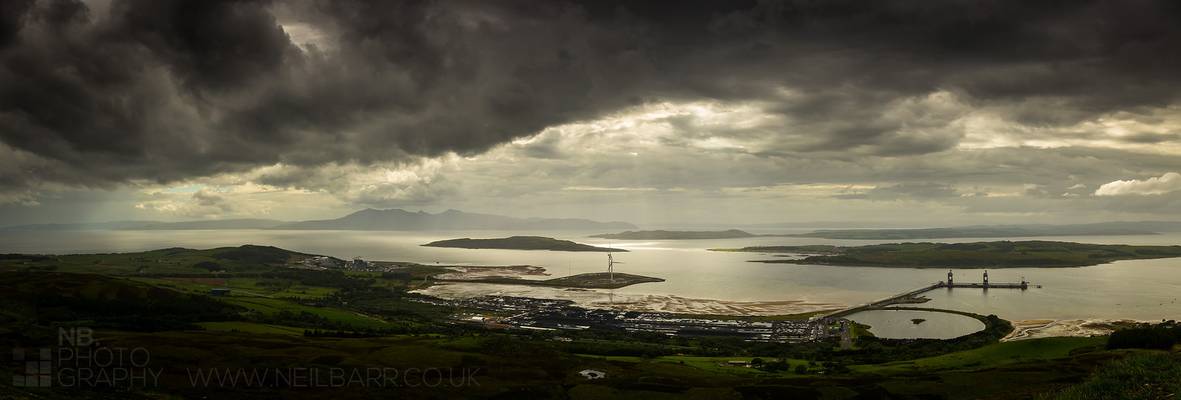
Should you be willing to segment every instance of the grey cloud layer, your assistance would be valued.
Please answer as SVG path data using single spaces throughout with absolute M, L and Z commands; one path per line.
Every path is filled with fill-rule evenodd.
M 783 126 L 771 130 L 778 144 L 761 156 L 784 157 L 802 153 L 832 153 L 834 157 L 906 157 L 953 149 L 963 136 L 956 111 L 923 101 L 936 92 L 952 93 L 968 107 L 992 109 L 1015 123 L 1041 127 L 1067 125 L 1115 111 L 1145 113 L 1177 102 L 1181 79 L 1181 5 L 1172 1 L 1002 2 L 960 1 L 922 2 L 896 1 L 636 2 L 632 1 L 544 2 L 307 1 L 287 3 L 219 1 L 116 0 L 103 9 L 68 0 L 14 1 L 0 5 L 0 152 L 21 155 L 0 167 L 0 182 L 11 188 L 47 182 L 97 186 L 140 180 L 165 182 L 278 163 L 301 166 L 392 161 L 447 153 L 474 154 L 553 125 L 592 118 L 636 104 L 668 100 L 758 101 L 783 118 Z M 282 24 L 303 23 L 323 33 L 323 42 L 294 43 Z M 1154 142 L 1175 140 L 1175 135 L 1143 133 L 1128 140 Z M 534 157 L 555 158 L 567 149 L 538 147 Z

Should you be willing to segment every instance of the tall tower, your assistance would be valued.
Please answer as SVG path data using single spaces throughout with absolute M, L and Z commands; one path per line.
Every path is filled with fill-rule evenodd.
M 950 289 L 954 284 L 953 277 L 953 273 L 951 269 L 950 268 L 947 274 L 947 285 Z
M 988 272 L 986 269 L 985 272 L 983 274 L 983 284 L 984 288 L 988 288 L 989 287 L 989 283 Z
M 614 282 L 613 275 L 613 266 L 615 262 L 613 261 L 613 257 L 611 253 L 608 253 L 608 261 L 607 261 L 610 280 L 612 282 Z

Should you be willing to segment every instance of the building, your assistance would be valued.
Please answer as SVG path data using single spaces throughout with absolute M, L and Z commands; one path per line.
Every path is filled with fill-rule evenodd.
M 356 257 L 349 263 L 348 267 L 351 269 L 364 270 L 369 268 L 370 264 L 366 261 L 358 257 Z
M 588 380 L 592 380 L 603 379 L 608 375 L 605 372 L 591 369 L 585 369 L 581 371 L 580 370 L 579 374 Z
M 342 261 L 331 257 L 325 256 L 317 256 L 312 259 L 312 264 L 318 267 L 326 269 L 333 269 L 340 268 L 343 263 Z

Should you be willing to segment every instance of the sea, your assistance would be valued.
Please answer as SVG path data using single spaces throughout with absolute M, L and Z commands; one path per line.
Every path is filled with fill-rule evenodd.
M 895 240 L 844 240 L 790 237 L 690 240 L 612 240 L 587 237 L 598 232 L 447 231 L 443 232 L 260 230 L 97 230 L 89 231 L 0 231 L 0 253 L 30 253 L 55 254 L 127 252 L 173 247 L 206 248 L 247 244 L 265 245 L 341 258 L 468 266 L 529 265 L 543 267 L 546 275 L 521 276 L 527 279 L 541 279 L 607 270 L 607 257 L 604 253 L 436 248 L 420 246 L 431 241 L 458 238 L 487 238 L 525 235 L 545 236 L 629 250 L 615 255 L 615 271 L 664 278 L 665 282 L 640 284 L 613 290 L 586 290 L 473 283 L 449 283 L 432 286 L 422 293 L 445 298 L 498 295 L 567 299 L 587 307 L 676 312 L 743 315 L 768 315 L 836 309 L 873 301 L 946 279 L 948 269 L 887 268 L 755 263 L 750 260 L 773 258 L 762 254 L 712 251 L 708 249 L 779 245 L 834 245 L 847 246 L 899 242 Z M 991 282 L 1032 282 L 1030 289 L 943 289 L 925 293 L 931 300 L 920 307 L 952 309 L 986 315 L 991 313 L 1012 321 L 1119 320 L 1156 321 L 1181 317 L 1181 258 L 1147 260 L 1130 260 L 1079 268 L 1017 268 L 988 270 Z M 971 322 L 942 315 L 916 325 L 912 313 L 860 313 L 851 318 L 877 326 L 877 335 L 889 337 L 950 337 L 976 326 Z M 1181 232 L 1155 235 L 940 239 L 927 241 L 964 242 L 1003 240 L 1054 240 L 1104 244 L 1181 245 Z M 954 269 L 956 282 L 980 282 L 984 269 Z M 811 229 L 751 231 L 770 234 L 804 232 Z

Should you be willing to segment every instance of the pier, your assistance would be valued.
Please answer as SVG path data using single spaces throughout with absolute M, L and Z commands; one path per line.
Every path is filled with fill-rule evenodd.
M 877 309 L 896 304 L 917 304 L 927 302 L 930 298 L 920 297 L 923 293 L 942 288 L 950 290 L 957 288 L 986 290 L 991 289 L 1015 289 L 1026 290 L 1033 286 L 1040 289 L 1041 285 L 1032 285 L 1023 278 L 1017 283 L 1004 282 L 1000 283 L 994 283 L 989 281 L 988 271 L 983 272 L 983 282 L 959 283 L 954 281 L 953 271 L 949 270 L 946 281 L 941 281 L 879 300 L 835 311 L 830 313 L 817 316 L 812 320 L 839 318 L 862 311 Z

